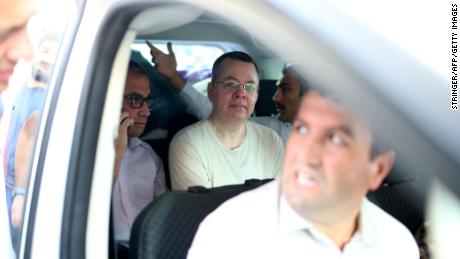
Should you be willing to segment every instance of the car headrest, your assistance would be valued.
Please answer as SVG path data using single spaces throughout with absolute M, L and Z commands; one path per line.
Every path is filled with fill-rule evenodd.
M 276 82 L 278 81 L 274 80 L 260 80 L 259 83 L 259 88 L 258 99 L 255 105 L 254 111 L 256 116 L 271 116 L 276 114 L 277 113 L 276 106 L 272 99 L 277 89 Z
M 164 194 L 155 200 L 144 209 L 136 219 L 133 225 L 130 242 L 130 258 L 159 258 L 163 259 L 170 258 L 186 258 L 187 253 L 199 225 L 204 218 L 226 200 L 243 192 L 257 187 L 272 180 L 271 178 L 266 180 L 251 180 L 239 185 L 231 185 L 208 189 L 203 187 L 192 187 L 187 191 L 171 191 Z

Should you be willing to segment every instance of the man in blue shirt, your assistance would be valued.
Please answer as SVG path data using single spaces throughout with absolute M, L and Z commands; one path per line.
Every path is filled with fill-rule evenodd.
M 31 59 L 33 54 L 32 47 L 27 32 L 27 25 L 30 18 L 35 12 L 35 7 L 32 0 L 2 0 L 0 3 L 0 93 L 4 91 L 8 86 L 9 80 L 13 72 L 15 66 L 20 59 Z M 5 199 L 4 178 L 0 176 L 0 234 L 0 258 L 10 258 L 14 256 L 9 232 L 8 215 L 7 207 L 5 203 Z M 3 167 L 0 167 L 1 173 L 3 176 Z

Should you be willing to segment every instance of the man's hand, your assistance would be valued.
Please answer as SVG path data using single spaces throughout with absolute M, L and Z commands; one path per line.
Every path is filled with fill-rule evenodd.
M 164 76 L 168 79 L 172 79 L 177 73 L 177 63 L 175 55 L 172 48 L 172 44 L 171 42 L 167 42 L 168 54 L 166 54 L 161 51 L 148 41 L 146 41 L 146 42 L 150 49 L 150 53 L 152 57 L 152 61 L 155 65 L 155 67 L 160 74 Z
M 115 146 L 117 153 L 119 150 L 122 154 L 123 153 L 127 146 L 128 138 L 128 128 L 133 125 L 134 121 L 133 119 L 129 118 L 129 113 L 127 112 L 122 112 L 121 114 L 120 125 L 118 129 L 118 135 L 115 141 Z
M 163 76 L 167 78 L 171 83 L 174 89 L 179 92 L 185 87 L 186 81 L 181 77 L 177 71 L 177 63 L 176 58 L 174 52 L 172 48 L 172 42 L 167 42 L 168 54 L 164 53 L 153 45 L 153 44 L 146 40 L 146 44 L 150 47 L 150 53 L 152 57 L 152 61 L 155 65 L 156 70 Z
M 18 194 L 14 196 L 11 209 L 11 218 L 12 224 L 15 229 L 19 229 L 21 227 L 23 214 L 24 203 L 25 199 L 25 195 L 20 195 Z
M 116 161 L 113 179 L 114 183 L 117 178 L 119 173 L 119 167 L 128 143 L 128 128 L 133 125 L 134 121 L 132 118 L 129 118 L 129 113 L 127 112 L 122 112 L 121 114 L 120 125 L 118 129 L 118 135 L 116 139 L 115 140 L 115 149 Z

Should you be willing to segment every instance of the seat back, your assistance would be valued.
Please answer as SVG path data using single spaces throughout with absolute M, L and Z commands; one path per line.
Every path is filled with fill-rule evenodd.
M 368 194 L 368 199 L 377 205 L 397 219 L 402 223 L 415 235 L 416 231 L 424 224 L 424 214 L 426 199 L 417 193 L 417 185 L 421 184 L 417 179 L 406 179 L 398 181 L 387 181 L 383 183 L 381 187 L 377 190 Z
M 232 185 L 208 189 L 201 187 L 192 187 L 187 191 L 171 191 L 166 193 L 155 200 L 144 209 L 135 220 L 131 233 L 130 246 L 130 258 L 173 259 L 179 259 L 186 258 L 187 253 L 199 225 L 204 218 L 226 200 L 242 192 L 252 189 L 272 180 L 268 179 L 266 180 L 249 180 L 240 185 Z
M 142 139 L 150 145 L 155 152 L 161 159 L 163 163 L 164 170 L 167 187 L 171 189 L 170 175 L 169 170 L 169 147 L 170 143 L 177 132 L 182 129 L 198 121 L 198 119 L 191 115 L 184 113 L 178 115 L 169 123 L 168 134 L 165 138 L 149 139 Z
M 272 99 L 277 89 L 276 82 L 278 81 L 274 80 L 260 80 L 259 83 L 259 88 L 258 99 L 255 105 L 254 112 L 256 116 L 272 116 L 278 113 L 277 112 L 276 106 L 273 100 Z

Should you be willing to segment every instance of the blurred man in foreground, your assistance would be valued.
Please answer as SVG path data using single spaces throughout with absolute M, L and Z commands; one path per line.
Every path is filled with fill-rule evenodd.
M 419 258 L 417 245 L 408 229 L 390 215 L 366 199 L 367 192 L 378 188 L 393 166 L 395 158 L 394 151 L 378 152 L 375 147 L 375 141 L 364 122 L 352 116 L 344 106 L 331 98 L 320 95 L 317 91 L 311 90 L 305 96 L 293 125 L 293 130 L 286 147 L 282 177 L 257 189 L 238 196 L 230 200 L 209 215 L 201 224 L 189 251 L 188 258 L 381 258 Z
M 8 81 L 12 74 L 15 66 L 21 58 L 27 59 L 31 59 L 33 54 L 32 47 L 27 34 L 27 25 L 28 21 L 35 12 L 35 8 L 32 0 L 0 0 L 0 92 L 2 92 L 8 87 Z

